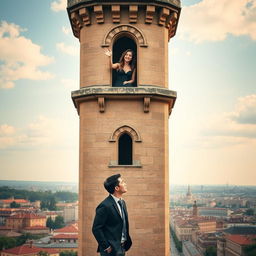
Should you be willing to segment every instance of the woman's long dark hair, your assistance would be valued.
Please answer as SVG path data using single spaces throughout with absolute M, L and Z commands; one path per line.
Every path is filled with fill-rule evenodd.
M 129 49 L 127 49 L 127 50 L 123 52 L 121 56 L 119 61 L 120 65 L 120 69 L 123 69 L 124 65 L 124 56 L 125 56 L 127 52 L 131 52 L 132 54 L 132 59 L 129 64 L 131 67 L 132 72 L 135 68 L 136 66 L 135 54 L 133 50 Z

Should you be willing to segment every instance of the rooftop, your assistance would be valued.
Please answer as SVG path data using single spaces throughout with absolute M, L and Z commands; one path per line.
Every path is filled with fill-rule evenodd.
M 228 235 L 227 234 L 226 239 L 231 241 L 240 245 L 249 245 L 255 243 L 256 235 Z
M 78 239 L 78 234 L 58 234 L 56 235 L 55 235 L 51 238 L 56 239 Z
M 55 233 L 78 233 L 78 229 L 77 225 L 73 224 L 59 229 L 57 229 L 53 232 Z
M 44 219 L 47 217 L 43 216 L 33 213 L 19 213 L 14 215 L 13 215 L 8 218 L 9 219 Z
M 2 251 L 2 252 L 10 254 L 19 255 L 30 254 L 34 253 L 38 253 L 42 250 L 52 254 L 54 253 L 57 254 L 58 252 L 58 251 L 53 249 L 43 248 L 35 247 L 34 245 L 30 245 L 26 244 L 14 248 L 3 250 Z

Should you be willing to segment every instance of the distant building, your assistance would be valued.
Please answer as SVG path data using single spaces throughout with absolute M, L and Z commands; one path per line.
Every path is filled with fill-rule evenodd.
M 72 205 L 74 206 L 69 206 L 64 208 L 63 211 L 64 222 L 67 223 L 71 222 L 78 221 L 78 205 Z
M 59 234 L 52 236 L 50 239 L 51 242 L 54 243 L 77 243 L 78 239 L 78 234 Z
M 199 235 L 197 244 L 196 244 L 198 249 L 202 255 L 204 255 L 207 248 L 211 246 L 213 247 L 217 247 L 217 237 L 215 233 L 204 233 Z
M 220 218 L 229 218 L 232 212 L 230 209 L 226 208 L 204 207 L 199 207 L 198 209 L 200 217 L 201 216 L 210 216 Z
M 194 201 L 193 210 L 193 217 L 198 217 L 198 208 L 196 202 L 197 201 Z
M 0 208 L 10 208 L 11 203 L 15 202 L 15 203 L 20 205 L 22 207 L 29 207 L 31 205 L 30 201 L 23 199 L 14 199 L 14 197 L 12 197 L 8 199 L 4 199 L 0 200 Z
M 59 256 L 59 252 L 57 250 L 48 248 L 40 248 L 35 246 L 31 244 L 25 244 L 14 248 L 3 250 L 0 252 L 0 256 L 17 256 L 15 255 L 24 256 L 38 256 L 39 252 L 44 252 L 48 253 L 49 256 Z
M 78 227 L 77 223 L 74 223 L 62 228 L 54 230 L 53 235 L 64 234 L 78 234 Z
M 48 233 L 48 229 L 46 226 L 46 217 L 33 213 L 19 213 L 11 216 L 6 219 L 6 227 L 8 227 L 16 231 L 20 231 L 32 233 Z
M 183 241 L 182 244 L 182 251 L 184 256 L 203 256 L 197 249 L 194 245 L 194 244 L 189 241 Z
M 245 246 L 255 244 L 256 235 L 247 235 L 234 234 L 230 235 L 226 235 L 222 238 L 218 240 L 217 249 L 217 255 L 220 256 L 246 256 L 246 255 L 243 250 Z
M 63 216 L 63 211 L 44 211 L 43 213 L 46 217 L 46 219 L 50 218 L 54 221 L 56 220 L 54 219 L 58 216 Z

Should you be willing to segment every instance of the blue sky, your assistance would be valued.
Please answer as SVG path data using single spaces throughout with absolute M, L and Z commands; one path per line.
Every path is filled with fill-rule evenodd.
M 176 36 L 169 43 L 169 88 L 178 92 L 178 97 L 170 119 L 170 183 L 187 184 L 235 184 L 254 185 L 256 162 L 256 77 L 256 0 L 226 0 L 218 1 L 218 6 L 214 0 L 184 0 Z M 0 173 L 0 179 L 59 181 L 76 181 L 78 177 L 78 125 L 79 119 L 70 97 L 70 92 L 79 88 L 79 42 L 71 33 L 69 21 L 65 8 L 65 1 L 6 0 L 1 0 L 0 5 Z

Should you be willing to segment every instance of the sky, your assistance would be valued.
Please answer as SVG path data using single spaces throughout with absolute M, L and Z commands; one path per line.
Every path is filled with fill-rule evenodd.
M 177 91 L 177 99 L 169 121 L 170 167 L 170 183 L 175 184 L 218 184 L 255 185 L 256 171 L 256 6 L 256 0 L 183 0 L 181 13 L 176 36 L 169 41 L 169 89 Z M 28 0 L 1 0 L 0 5 L 0 179 L 5 180 L 66 181 L 78 182 L 79 118 L 71 99 L 71 91 L 79 89 L 79 40 L 72 35 L 66 9 L 66 0 L 46 0 L 42 1 Z

